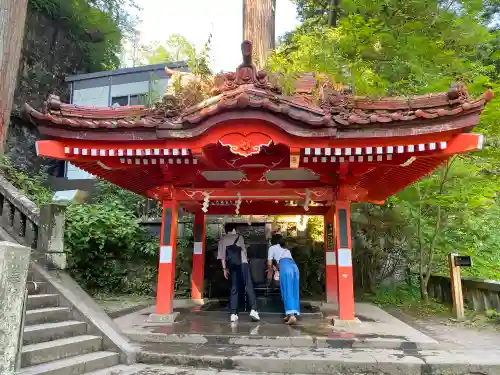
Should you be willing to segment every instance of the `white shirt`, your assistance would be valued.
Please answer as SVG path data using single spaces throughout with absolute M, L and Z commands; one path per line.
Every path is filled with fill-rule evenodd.
M 228 233 L 219 240 L 218 247 L 218 254 L 217 259 L 221 260 L 226 259 L 226 250 L 227 246 L 233 245 L 237 238 L 239 234 L 232 233 Z M 237 243 L 237 246 L 241 247 L 241 263 L 248 263 L 247 255 L 247 251 L 244 243 L 244 239 L 241 234 Z
M 277 245 L 273 245 L 269 247 L 268 254 L 268 260 L 276 260 L 278 263 L 281 259 L 288 258 L 293 259 L 291 253 L 289 249 L 283 248 L 278 244 Z

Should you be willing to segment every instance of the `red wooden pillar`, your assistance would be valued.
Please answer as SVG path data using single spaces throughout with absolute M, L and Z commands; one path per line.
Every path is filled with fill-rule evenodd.
M 160 237 L 160 252 L 158 274 L 157 299 L 156 304 L 156 314 L 170 314 L 173 310 L 174 291 L 175 271 L 176 247 L 178 223 L 178 202 L 174 200 L 163 201 L 163 210 L 162 227 Z
M 354 291 L 353 280 L 352 257 L 352 244 L 350 218 L 350 202 L 336 202 L 335 226 L 336 230 L 336 244 L 338 284 L 338 294 L 339 316 L 340 320 L 354 320 L 355 316 L 354 305 Z
M 338 285 L 337 266 L 335 248 L 335 209 L 333 206 L 324 217 L 324 235 L 325 257 L 326 301 L 330 303 L 338 303 Z
M 197 303 L 203 303 L 204 293 L 204 274 L 205 252 L 206 224 L 206 218 L 204 212 L 197 212 L 195 215 L 193 232 L 194 242 L 191 287 L 192 300 Z

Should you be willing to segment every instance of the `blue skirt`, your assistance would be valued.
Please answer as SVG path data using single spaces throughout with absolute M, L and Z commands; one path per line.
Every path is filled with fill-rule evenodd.
M 285 315 L 295 314 L 300 315 L 299 287 L 299 271 L 297 266 L 293 260 L 289 258 L 284 258 L 279 261 L 280 275 L 280 284 L 281 294 L 285 307 Z

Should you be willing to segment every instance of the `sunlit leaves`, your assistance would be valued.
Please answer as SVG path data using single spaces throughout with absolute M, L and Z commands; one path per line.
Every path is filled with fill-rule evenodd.
M 480 46 L 486 46 L 492 37 L 487 28 L 475 20 L 474 15 L 464 12 L 458 14 L 453 10 L 445 9 L 435 1 L 408 0 L 404 2 L 393 0 L 378 1 L 366 0 L 341 1 L 342 17 L 337 28 L 328 28 L 322 20 L 323 14 L 312 12 L 314 5 L 324 5 L 319 1 L 299 1 L 303 17 L 319 17 L 318 22 L 306 23 L 283 44 L 269 62 L 271 69 L 284 74 L 288 71 L 325 73 L 332 75 L 336 81 L 351 84 L 357 94 L 375 95 L 423 93 L 446 90 L 451 82 L 458 80 L 471 82 L 478 76 L 483 76 L 491 72 L 487 67 L 476 63 Z
M 64 33 L 73 39 L 75 48 L 83 51 L 83 60 L 81 66 L 85 72 L 99 71 L 116 68 L 119 64 L 118 56 L 121 50 L 122 37 L 131 31 L 135 24 L 127 9 L 134 4 L 132 0 L 29 0 L 29 6 L 34 10 L 54 20 L 56 25 L 62 26 Z
M 142 46 L 141 51 L 141 62 L 145 64 L 151 64 L 178 61 L 186 61 L 189 71 L 198 76 L 205 77 L 211 73 L 209 68 L 210 60 L 211 34 L 202 49 L 198 49 L 184 37 L 177 34 L 171 35 L 164 43 L 156 42 L 149 45 Z

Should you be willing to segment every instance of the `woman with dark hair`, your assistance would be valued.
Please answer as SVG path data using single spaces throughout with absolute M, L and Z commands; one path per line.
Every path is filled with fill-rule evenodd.
M 268 252 L 268 278 L 271 279 L 273 272 L 273 259 L 279 264 L 281 294 L 285 307 L 285 320 L 287 324 L 293 324 L 297 321 L 297 317 L 300 313 L 299 288 L 299 271 L 297 266 L 292 257 L 290 250 L 286 248 L 286 244 L 284 238 L 279 234 L 274 234 L 271 239 L 271 245 Z

